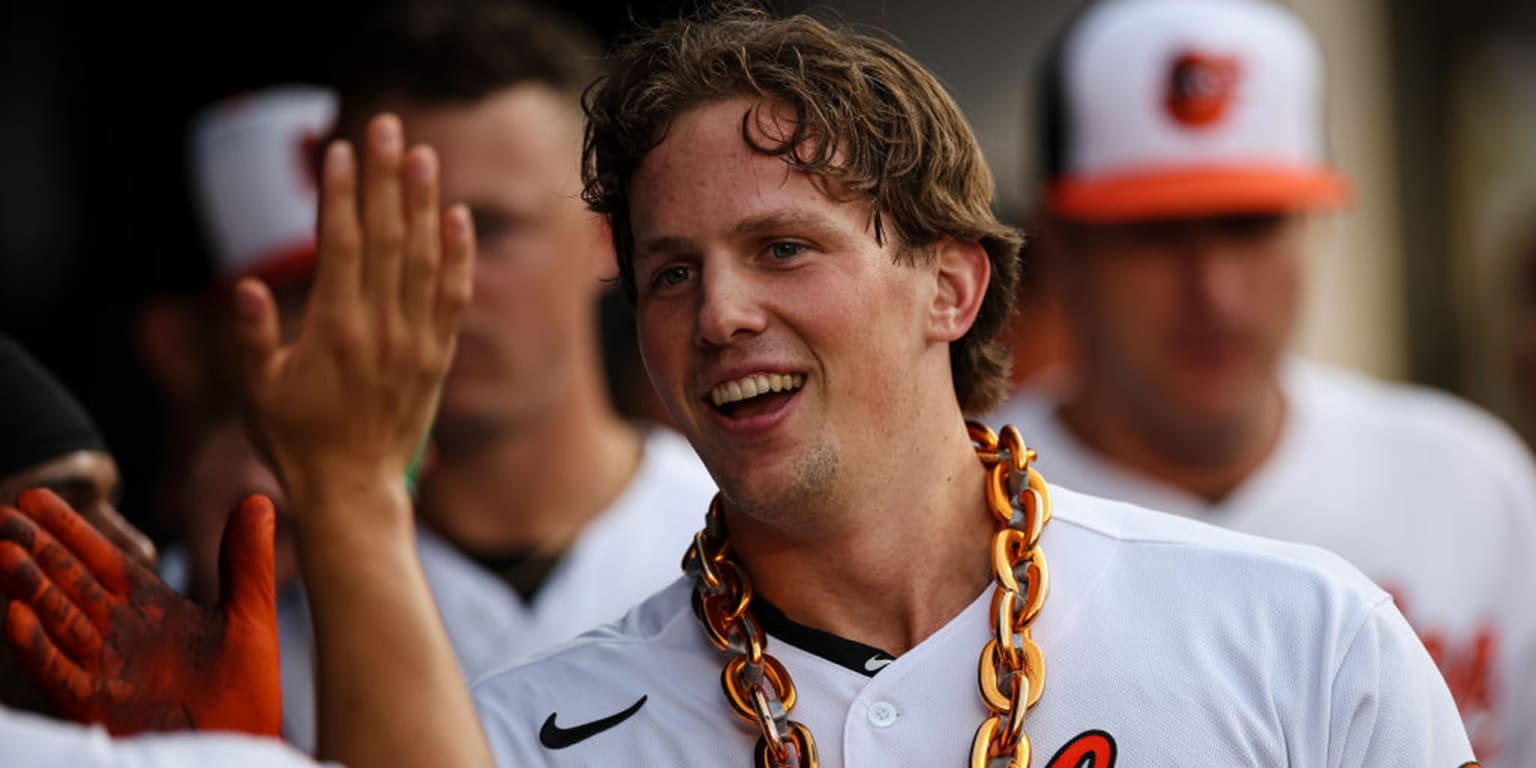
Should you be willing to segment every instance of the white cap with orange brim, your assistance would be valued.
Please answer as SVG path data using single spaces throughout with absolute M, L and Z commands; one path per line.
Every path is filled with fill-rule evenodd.
M 1306 27 L 1289 12 L 1261 0 L 1105 0 L 1081 15 L 1057 48 L 1047 99 L 1050 129 L 1046 206 L 1058 216 L 1083 221 L 1121 221 L 1331 208 L 1347 201 L 1348 183 L 1327 165 L 1324 154 L 1321 56 Z
M 313 268 L 317 201 L 315 166 L 317 146 L 330 135 L 337 112 L 337 98 L 331 90 L 308 86 L 281 86 L 231 98 L 209 107 L 194 119 L 189 139 L 194 197 L 216 259 L 216 275 L 221 281 L 249 275 L 282 284 L 307 278 Z

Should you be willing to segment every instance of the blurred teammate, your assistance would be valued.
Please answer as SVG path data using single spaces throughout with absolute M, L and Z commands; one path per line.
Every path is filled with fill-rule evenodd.
M 315 186 L 313 157 L 334 123 L 335 95 L 317 86 L 286 84 L 250 91 L 208 106 L 193 118 L 185 141 L 189 190 L 206 256 L 204 271 L 179 286 L 161 285 L 162 292 L 144 301 L 135 315 L 135 342 L 138 359 L 157 389 L 162 420 L 159 471 L 153 492 L 156 521 L 177 533 L 200 522 L 189 518 L 210 515 L 209 527 L 217 534 L 228 505 L 207 509 L 186 507 L 184 482 L 209 428 L 238 407 L 238 393 L 230 359 L 228 290 L 232 281 L 247 274 L 267 279 L 285 308 L 300 309 L 313 260 Z M 186 562 L 179 547 L 168 550 L 166 566 L 179 577 Z
M 407 2 L 385 6 L 368 18 L 342 60 L 338 132 L 360 140 L 365 117 L 388 110 L 402 117 L 408 142 L 431 144 L 442 162 L 442 200 L 469 205 L 476 225 L 478 247 L 474 297 L 467 309 L 432 431 L 432 457 L 417 504 L 419 555 L 464 673 L 469 680 L 610 620 L 675 578 L 679 549 L 687 543 L 714 486 L 686 443 L 671 431 L 625 423 L 608 402 L 600 360 L 596 312 L 602 277 L 612 272 L 612 252 L 602 223 L 580 201 L 581 90 L 596 76 L 596 48 L 564 21 L 516 4 Z M 300 716 L 310 697 L 302 674 L 304 645 L 284 646 L 287 735 L 301 745 L 312 745 Z M 284 627 L 297 623 L 285 605 Z
M 1344 203 L 1344 182 L 1324 163 L 1321 62 L 1310 34 L 1287 11 L 1262 2 L 1108 0 L 1079 16 L 1060 40 L 1046 74 L 1043 156 L 1047 170 L 1037 244 L 1047 282 L 1065 314 L 1075 351 L 1074 388 L 1058 398 L 1023 395 L 996 412 L 1041 450 L 1043 472 L 1072 488 L 1163 509 L 1248 533 L 1322 546 L 1341 554 L 1392 594 L 1446 676 L 1479 756 L 1491 765 L 1536 765 L 1536 612 L 1510 592 L 1512 585 L 1536 583 L 1536 468 L 1509 430 L 1461 401 L 1422 389 L 1391 385 L 1293 358 L 1285 353 L 1302 296 L 1304 261 L 1317 213 Z
M 148 538 L 120 515 L 115 506 L 121 486 L 117 465 L 92 419 L 58 380 L 10 337 L 0 336 L 0 422 L 0 505 L 14 505 L 21 491 L 36 487 L 48 488 L 66 498 L 87 522 L 94 526 L 131 557 L 148 566 L 155 562 L 156 550 Z M 51 714 L 56 711 L 25 677 L 8 650 L 0 649 L 0 704 Z

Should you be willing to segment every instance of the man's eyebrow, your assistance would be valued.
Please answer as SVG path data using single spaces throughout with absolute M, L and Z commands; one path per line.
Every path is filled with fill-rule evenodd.
M 792 209 L 780 209 L 751 216 L 738 221 L 731 231 L 738 236 L 757 236 L 769 233 L 789 234 L 793 230 L 812 230 L 816 232 L 830 232 L 835 226 L 831 220 L 817 212 Z M 637 257 L 658 253 L 687 253 L 697 249 L 697 245 L 688 238 L 675 235 L 663 235 L 636 243 L 635 253 Z
M 832 227 L 832 222 L 824 216 L 816 212 L 793 209 L 784 209 L 762 213 L 742 220 L 733 228 L 737 234 L 748 235 L 756 235 L 786 229 L 806 229 L 825 230 Z
M 635 249 L 636 258 L 644 257 L 658 253 L 677 253 L 691 251 L 694 247 L 691 241 L 679 236 L 661 236 L 638 243 Z

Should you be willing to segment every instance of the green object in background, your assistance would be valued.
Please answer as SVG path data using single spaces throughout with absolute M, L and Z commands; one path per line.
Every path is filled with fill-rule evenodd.
M 407 491 L 409 496 L 413 502 L 417 500 L 420 481 L 430 436 L 424 438 L 406 468 L 404 478 Z
M 409 497 L 413 502 L 417 500 L 425 459 L 431 438 L 431 426 L 423 437 L 405 470 L 404 481 Z M 440 380 L 433 398 L 432 413 L 432 422 L 434 422 L 441 399 L 442 385 Z

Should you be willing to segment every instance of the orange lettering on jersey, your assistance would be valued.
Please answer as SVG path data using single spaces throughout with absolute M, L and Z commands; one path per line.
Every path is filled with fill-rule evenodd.
M 1047 768 L 1111 768 L 1115 763 L 1117 751 L 1116 743 L 1110 734 L 1101 730 L 1090 730 L 1079 735 L 1064 746 L 1048 761 Z
M 1417 631 L 1426 649 L 1444 678 L 1462 718 L 1475 754 L 1485 759 L 1495 760 L 1502 748 L 1498 727 L 1500 705 L 1498 687 L 1499 650 L 1498 634 L 1495 628 L 1487 624 L 1480 625 L 1464 640 L 1456 643 L 1444 629 L 1421 627 L 1409 610 L 1410 604 L 1400 587 L 1383 587 L 1391 594 L 1399 609 Z
M 1220 57 L 1191 52 L 1180 55 L 1173 61 L 1167 84 L 1166 108 L 1176 121 L 1188 127 L 1198 128 L 1209 126 L 1221 120 L 1233 98 L 1238 86 L 1241 69 L 1240 61 L 1233 57 Z

